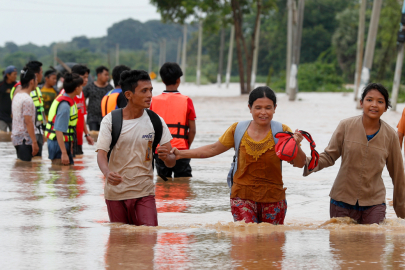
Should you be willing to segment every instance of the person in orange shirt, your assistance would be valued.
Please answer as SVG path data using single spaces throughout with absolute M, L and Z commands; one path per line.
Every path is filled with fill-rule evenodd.
M 166 62 L 161 68 L 159 72 L 163 82 L 166 86 L 166 90 L 161 94 L 152 98 L 150 109 L 163 118 L 167 125 L 173 138 L 171 142 L 172 146 L 180 150 L 188 150 L 190 147 L 196 135 L 196 126 L 195 122 L 196 118 L 196 114 L 192 100 L 187 96 L 181 94 L 178 90 L 180 83 L 180 77 L 184 74 L 177 63 Z M 178 160 L 173 168 L 168 168 L 156 155 L 155 164 L 159 176 L 160 175 L 171 178 L 173 173 L 175 178 L 180 177 L 192 177 L 192 171 L 189 158 Z

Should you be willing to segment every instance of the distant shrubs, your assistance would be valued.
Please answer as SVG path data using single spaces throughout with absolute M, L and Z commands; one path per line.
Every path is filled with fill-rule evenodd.
M 338 74 L 336 68 L 335 64 L 331 63 L 324 63 L 318 60 L 318 61 L 311 63 L 304 63 L 299 66 L 298 77 L 298 81 L 299 91 L 304 92 L 337 92 L 348 91 L 344 86 L 344 81 L 342 76 Z

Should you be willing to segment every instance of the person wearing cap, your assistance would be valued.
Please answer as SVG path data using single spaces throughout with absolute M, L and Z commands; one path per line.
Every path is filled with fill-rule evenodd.
M 15 66 L 9 66 L 5 69 L 4 74 L 3 81 L 0 82 L 0 131 L 6 132 L 8 127 L 10 133 L 12 128 L 12 122 L 11 103 L 10 94 L 11 90 L 16 83 L 17 74 L 17 70 Z

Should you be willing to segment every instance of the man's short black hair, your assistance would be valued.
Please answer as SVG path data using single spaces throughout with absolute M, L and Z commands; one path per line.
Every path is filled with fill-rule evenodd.
M 43 64 L 41 62 L 37 61 L 33 60 L 35 61 L 29 61 L 24 68 L 25 68 L 32 70 L 35 74 L 40 73 L 41 67 Z
M 45 77 L 48 78 L 50 77 L 48 76 L 55 75 L 58 73 L 54 70 L 47 70 L 44 74 Z
M 75 65 L 71 68 L 71 72 L 74 73 L 78 74 L 82 76 L 83 76 L 87 73 L 88 74 L 90 74 L 90 69 L 86 67 L 88 66 L 77 64 L 79 65 Z
M 112 76 L 115 88 L 116 87 L 120 85 L 120 76 L 123 71 L 128 71 L 131 69 L 127 66 L 123 65 L 119 65 L 115 67 L 114 68 L 112 72 Z
M 107 67 L 103 66 L 100 66 L 96 68 L 96 73 L 97 75 L 101 73 L 105 70 L 108 72 L 109 72 L 109 69 Z
M 119 85 L 120 85 L 123 92 L 124 94 L 126 91 L 130 91 L 134 93 L 136 88 L 138 85 L 138 81 L 149 81 L 151 80 L 148 73 L 146 71 L 142 70 L 128 70 L 122 72 L 120 77 L 120 81 Z
M 159 72 L 163 82 L 166 85 L 175 85 L 178 79 L 182 76 L 183 76 L 183 73 L 180 67 L 177 63 L 168 62 L 164 64 L 163 65 Z

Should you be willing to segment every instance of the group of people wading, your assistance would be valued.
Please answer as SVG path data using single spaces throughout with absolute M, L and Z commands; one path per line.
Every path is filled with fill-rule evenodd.
M 167 63 L 161 69 L 160 75 L 168 90 L 160 95 L 152 97 L 152 84 L 147 72 L 139 70 L 123 71 L 120 84 L 128 103 L 122 110 L 109 113 L 102 121 L 97 145 L 99 166 L 107 180 L 105 187 L 105 197 L 110 221 L 137 225 L 158 226 L 157 215 L 154 193 L 153 166 L 154 162 L 159 176 L 165 177 L 165 171 L 183 161 L 188 161 L 192 158 L 209 158 L 220 154 L 232 148 L 238 149 L 236 156 L 237 167 L 230 190 L 230 205 L 234 221 L 240 221 L 260 223 L 283 224 L 287 209 L 287 204 L 283 182 L 281 161 L 275 151 L 275 141 L 272 126 L 273 117 L 277 107 L 277 99 L 275 93 L 268 87 L 258 87 L 249 94 L 248 105 L 252 118 L 240 141 L 240 145 L 235 145 L 235 132 L 238 127 L 238 122 L 231 125 L 216 143 L 193 149 L 178 145 L 175 139 L 186 139 L 187 129 L 181 131 L 188 118 L 166 124 L 171 115 L 185 115 L 188 97 L 176 92 L 180 82 L 180 68 L 177 64 Z M 299 146 L 304 136 L 296 129 L 293 135 L 298 151 L 296 158 L 289 162 L 293 167 L 304 168 L 304 176 L 333 165 L 338 158 L 342 158 L 341 166 L 330 194 L 330 217 L 350 217 L 360 224 L 381 223 L 385 218 L 386 211 L 385 196 L 386 192 L 382 177 L 382 171 L 386 165 L 394 185 L 393 207 L 398 217 L 405 218 L 405 177 L 400 144 L 395 130 L 382 120 L 381 116 L 390 106 L 388 92 L 381 84 L 371 83 L 364 89 L 361 99 L 362 115 L 342 120 L 337 128 L 324 152 L 320 154 L 318 164 L 313 170 L 307 170 L 311 158 L 306 156 Z M 293 132 L 287 125 L 281 123 L 279 132 Z M 149 108 L 158 113 L 162 118 L 147 109 Z M 153 159 L 155 148 L 158 158 Z
M 390 106 L 388 91 L 380 84 L 372 83 L 365 87 L 360 101 L 363 113 L 340 122 L 324 152 L 319 155 L 318 163 L 315 168 L 308 169 L 311 158 L 306 156 L 300 146 L 303 136 L 297 129 L 293 134 L 289 126 L 272 120 L 277 108 L 276 94 L 267 86 L 255 88 L 249 95 L 248 105 L 252 118 L 239 137 L 241 122 L 232 124 L 215 143 L 190 150 L 196 131 L 196 116 L 192 100 L 178 91 L 182 70 L 176 63 L 165 63 L 160 69 L 160 76 L 167 89 L 162 94 L 152 97 L 152 82 L 147 72 L 142 70 L 132 70 L 122 65 L 112 70 L 115 88 L 108 91 L 101 101 L 100 108 L 103 116 L 97 143 L 97 161 L 100 169 L 106 178 L 105 197 L 110 221 L 137 225 L 158 226 L 153 176 L 154 166 L 160 178 L 181 177 L 191 177 L 190 159 L 214 157 L 232 148 L 237 149 L 233 179 L 230 184 L 230 205 L 234 221 L 240 221 L 260 223 L 283 224 L 287 210 L 287 204 L 282 174 L 282 163 L 275 150 L 276 144 L 275 133 L 280 132 L 291 132 L 297 148 L 297 156 L 289 162 L 293 167 L 303 168 L 304 177 L 333 165 L 341 157 L 341 165 L 330 193 L 330 217 L 350 217 L 360 224 L 380 223 L 385 219 L 386 211 L 385 197 L 386 191 L 382 177 L 383 168 L 387 167 L 394 186 L 393 207 L 398 217 L 405 218 L 405 178 L 401 147 L 403 137 L 380 118 Z M 48 142 L 49 158 L 54 159 L 60 158 L 63 164 L 73 164 L 72 150 L 78 118 L 77 107 L 74 98 L 80 95 L 82 88 L 87 82 L 88 71 L 79 66 L 65 76 L 63 93 L 56 98 L 51 107 L 45 132 Z M 13 140 L 18 139 L 31 146 L 32 155 L 36 154 L 37 150 L 34 126 L 36 119 L 23 113 L 28 94 L 36 89 L 37 79 L 36 72 L 26 67 L 21 74 L 21 95 L 16 94 L 13 103 L 13 115 L 21 118 L 23 122 L 15 124 L 28 127 L 28 136 L 13 136 Z M 14 101 L 19 100 L 22 105 L 14 106 Z M 17 154 L 20 158 L 19 150 L 16 146 Z

